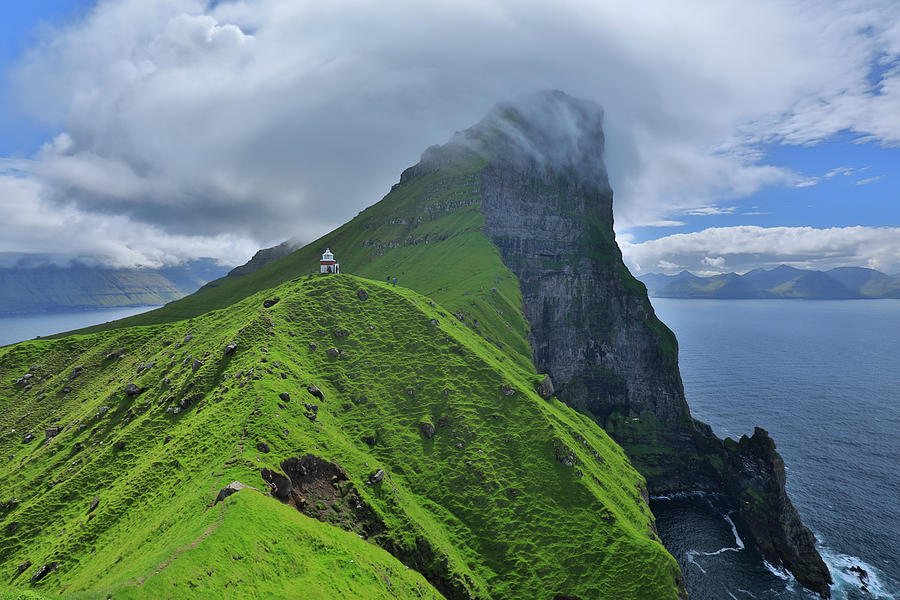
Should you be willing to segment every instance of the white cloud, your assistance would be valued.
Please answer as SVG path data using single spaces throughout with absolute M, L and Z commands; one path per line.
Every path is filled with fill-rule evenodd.
M 854 184 L 858 186 L 867 185 L 876 182 L 882 179 L 885 175 L 880 175 L 871 177 L 859 180 Z
M 857 169 L 850 167 L 839 167 L 826 172 L 822 177 L 826 179 L 830 179 L 837 175 L 849 176 L 850 175 L 857 171 Z M 864 170 L 869 167 L 864 168 L 859 170 Z
M 820 182 L 821 178 L 814 177 L 810 178 L 795 183 L 793 187 L 798 188 L 811 187 L 816 185 Z
M 229 264 L 242 260 L 257 249 L 248 241 L 227 233 L 210 236 L 195 236 L 171 234 L 156 226 L 134 221 L 122 215 L 104 215 L 81 210 L 73 203 L 60 203 L 48 200 L 47 189 L 36 180 L 0 170 L 0 214 L 4 215 L 0 240 L 0 253 L 51 255 L 60 263 L 75 259 L 90 262 L 101 256 L 104 263 L 117 267 L 157 267 L 197 258 L 216 257 Z
M 900 270 L 900 227 L 838 227 L 821 229 L 809 227 L 777 227 L 738 226 L 734 227 L 709 228 L 695 233 L 675 234 L 636 244 L 620 237 L 619 242 L 627 264 L 640 273 L 640 265 L 669 263 L 694 271 L 705 270 L 712 267 L 721 272 L 728 270 L 740 272 L 759 267 L 775 266 L 782 263 L 804 268 L 825 269 L 841 266 L 854 266 L 865 265 L 890 273 Z
M 705 256 L 701 261 L 702 264 L 716 269 L 722 269 L 726 263 L 726 259 L 723 257 L 714 257 Z
M 616 196 L 617 227 L 677 225 L 678 214 L 714 214 L 720 205 L 770 185 L 804 185 L 805 179 L 785 168 L 764 164 L 758 142 L 812 144 L 845 129 L 883 144 L 900 144 L 900 69 L 889 68 L 875 87 L 867 78 L 875 61 L 900 57 L 900 4 L 859 1 L 829 4 L 775 1 L 599 3 L 486 0 L 378 3 L 259 0 L 100 0 L 84 19 L 45 35 L 21 60 L 5 93 L 16 96 L 27 114 L 61 132 L 18 171 L 40 188 L 41 209 L 75 210 L 93 225 L 128 222 L 173 240 L 234 240 L 227 252 L 289 238 L 312 239 L 379 199 L 425 148 L 474 123 L 493 103 L 537 89 L 556 88 L 600 102 L 607 110 L 607 163 Z M 64 232 L 46 244 L 62 251 L 72 232 Z M 0 240 L 20 239 L 0 222 Z M 86 246 L 95 233 L 83 230 Z
M 736 206 L 723 207 L 719 206 L 708 206 L 704 207 L 693 208 L 684 210 L 683 213 L 687 215 L 698 216 L 707 216 L 732 214 L 737 210 Z

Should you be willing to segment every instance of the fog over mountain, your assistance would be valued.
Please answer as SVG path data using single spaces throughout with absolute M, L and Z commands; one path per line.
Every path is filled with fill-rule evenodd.
M 814 144 L 841 130 L 887 146 L 900 141 L 896 107 L 900 99 L 900 74 L 894 62 L 900 54 L 900 7 L 878 1 L 821 6 L 802 2 L 595 4 L 488 1 L 362 5 L 340 1 L 321 4 L 278 1 L 100 0 L 67 25 L 41 30 L 3 87 L 24 118 L 50 132 L 44 147 L 0 159 L 0 252 L 43 253 L 60 257 L 89 256 L 113 266 L 157 266 L 206 255 L 241 264 L 259 248 L 290 239 L 311 240 L 379 199 L 394 182 L 391 174 L 415 161 L 422 147 L 470 124 L 496 101 L 540 89 L 561 89 L 605 107 L 609 176 L 616 195 L 617 227 L 628 255 L 630 227 L 676 223 L 683 214 L 715 214 L 728 208 L 727 202 L 770 186 L 807 185 L 808 175 L 762 159 L 761 144 Z M 867 226 L 856 231 L 861 249 L 879 244 L 886 232 Z M 841 238 L 841 231 L 820 230 L 827 240 Z M 715 261 L 725 249 L 713 248 L 703 256 Z

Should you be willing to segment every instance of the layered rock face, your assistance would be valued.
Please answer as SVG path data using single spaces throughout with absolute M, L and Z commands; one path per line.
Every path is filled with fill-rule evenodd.
M 785 492 L 783 464 L 767 434 L 727 445 L 713 435 L 709 427 L 691 418 L 677 364 L 677 343 L 671 331 L 657 319 L 643 285 L 635 280 L 624 265 L 613 234 L 612 193 L 602 159 L 604 147 L 603 112 L 598 105 L 554 91 L 535 94 L 511 104 L 498 105 L 479 125 L 457 134 L 446 146 L 429 148 L 415 171 L 436 169 L 472 153 L 488 161 L 478 177 L 486 235 L 499 249 L 504 262 L 519 279 L 536 369 L 549 375 L 558 399 L 594 416 L 627 449 L 637 445 L 661 448 L 654 458 L 632 456 L 635 464 L 646 476 L 652 494 L 702 489 L 727 493 L 733 498 L 741 520 L 770 563 L 790 569 L 801 583 L 827 597 L 831 578 L 814 547 L 814 537 L 803 525 Z M 747 495 L 763 499 L 747 510 Z

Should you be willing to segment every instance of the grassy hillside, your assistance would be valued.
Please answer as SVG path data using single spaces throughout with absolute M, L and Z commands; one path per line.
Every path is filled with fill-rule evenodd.
M 222 278 L 206 286 L 198 292 L 157 310 L 79 331 L 85 333 L 117 327 L 165 323 L 193 317 L 214 309 L 226 307 L 254 293 L 317 270 L 321 252 L 330 246 L 344 272 L 383 281 L 388 277 L 398 277 L 399 284 L 434 298 L 490 339 L 499 342 L 530 364 L 531 351 L 527 341 L 528 324 L 522 315 L 521 293 L 514 275 L 505 267 L 497 249 L 481 232 L 484 223 L 477 187 L 478 171 L 485 165 L 482 158 L 473 157 L 433 172 L 406 178 L 380 202 L 370 207 L 343 226 L 287 256 L 245 276 Z
M 654 534 L 652 517 L 642 497 L 643 481 L 616 444 L 590 419 L 534 392 L 540 379 L 526 356 L 525 325 L 515 306 L 517 283 L 507 272 L 472 269 L 458 259 L 481 252 L 475 215 L 459 210 L 437 217 L 456 219 L 461 234 L 441 240 L 447 261 L 427 274 L 415 264 L 424 241 L 385 252 L 377 269 L 451 295 L 444 281 L 461 280 L 454 299 L 461 322 L 444 306 L 412 290 L 347 275 L 297 278 L 220 310 L 165 325 L 127 328 L 55 340 L 26 342 L 0 351 L 0 486 L 0 585 L 74 597 L 156 598 L 283 597 L 302 589 L 308 598 L 552 598 L 556 593 L 586 598 L 676 598 L 680 573 Z M 234 479 L 267 492 L 260 468 L 283 473 L 286 459 L 308 455 L 325 475 L 295 481 L 289 505 L 247 488 L 214 505 L 217 492 Z M 249 276 L 279 278 L 292 268 L 277 263 Z M 36 584 L 29 582 L 42 565 L 59 566 Z M 372 240 L 403 224 L 385 223 L 368 234 Z M 342 264 L 353 263 L 348 237 Z M 415 228 L 421 232 L 434 223 L 423 219 Z M 312 396 L 309 385 L 317 386 L 325 399 Z M 129 396 L 128 383 L 143 390 Z

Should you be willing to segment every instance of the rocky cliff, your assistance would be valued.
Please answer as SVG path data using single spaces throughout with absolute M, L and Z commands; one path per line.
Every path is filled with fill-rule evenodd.
M 478 178 L 486 236 L 498 247 L 504 262 L 519 280 L 535 366 L 549 375 L 559 400 L 593 415 L 627 450 L 641 447 L 641 453 L 631 458 L 647 479 L 652 494 L 701 489 L 728 493 L 738 509 L 739 519 L 770 563 L 789 569 L 802 584 L 827 598 L 831 578 L 814 545 L 814 537 L 803 524 L 785 492 L 783 463 L 767 433 L 759 433 L 738 443 L 716 439 L 709 427 L 691 418 L 677 365 L 677 343 L 671 331 L 656 317 L 643 284 L 633 278 L 623 263 L 613 234 L 612 193 L 603 162 L 603 111 L 598 105 L 553 91 L 536 94 L 513 103 L 497 106 L 479 125 L 455 135 L 445 147 L 431 147 L 407 177 L 441 168 L 471 153 L 487 161 Z

